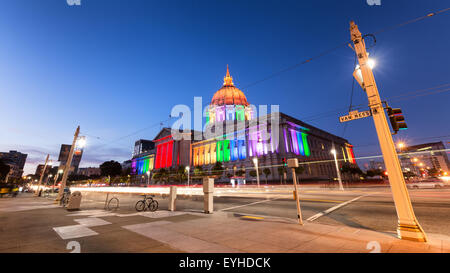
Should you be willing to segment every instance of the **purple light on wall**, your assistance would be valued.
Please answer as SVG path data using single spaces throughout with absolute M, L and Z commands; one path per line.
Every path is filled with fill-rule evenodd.
M 133 159 L 131 165 L 132 169 L 132 173 L 135 174 L 137 173 L 136 170 L 137 172 L 136 167 L 136 159 Z
M 299 153 L 298 142 L 296 132 L 294 129 L 289 129 L 291 137 L 293 149 L 293 152 L 298 155 Z
M 289 153 L 289 144 L 288 142 L 286 129 L 284 128 L 283 130 L 284 134 L 284 138 L 286 150 L 286 153 Z

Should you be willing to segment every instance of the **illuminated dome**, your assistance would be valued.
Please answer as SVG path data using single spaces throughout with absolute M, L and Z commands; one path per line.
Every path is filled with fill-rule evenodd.
M 224 105 L 239 105 L 248 106 L 249 104 L 243 92 L 234 86 L 232 79 L 230 75 L 228 65 L 227 66 L 227 73 L 224 79 L 224 84 L 214 95 L 211 102 L 211 105 L 221 106 Z
M 209 123 L 221 122 L 227 120 L 239 120 L 237 121 L 251 120 L 253 117 L 253 112 L 252 108 L 249 104 L 243 92 L 234 86 L 232 79 L 230 75 L 228 65 L 227 66 L 227 72 L 224 78 L 224 83 L 222 87 L 215 93 L 212 99 L 211 103 L 207 112 L 206 122 Z

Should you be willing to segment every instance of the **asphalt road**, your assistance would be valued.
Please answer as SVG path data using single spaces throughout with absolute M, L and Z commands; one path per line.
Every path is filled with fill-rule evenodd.
M 304 221 L 313 221 L 319 223 L 333 225 L 348 226 L 384 232 L 392 232 L 396 230 L 397 224 L 397 218 L 394 203 L 389 188 L 360 188 L 342 191 L 323 189 L 302 191 L 300 195 L 301 210 Z M 237 216 L 246 215 L 268 218 L 278 217 L 282 220 L 296 222 L 296 205 L 291 194 L 282 195 L 266 192 L 259 195 L 251 195 L 254 197 L 240 196 L 214 197 L 214 209 L 232 212 Z M 450 236 L 450 188 L 442 189 L 427 189 L 409 190 L 415 213 L 420 223 L 426 232 Z M 177 199 L 176 210 L 182 211 L 187 210 L 199 211 L 203 209 L 203 198 L 199 197 L 181 197 Z M 120 211 L 134 211 L 134 204 L 141 198 L 137 195 L 123 194 L 115 194 L 120 200 Z M 105 193 L 97 196 L 87 196 L 83 201 L 83 208 L 104 208 Z M 168 205 L 167 199 L 156 197 L 159 202 L 161 209 L 167 209 Z M 318 214 L 340 205 L 341 207 L 319 217 Z

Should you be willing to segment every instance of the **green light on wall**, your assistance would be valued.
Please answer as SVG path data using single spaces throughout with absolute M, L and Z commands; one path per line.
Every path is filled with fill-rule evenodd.
M 149 169 L 149 158 L 145 158 L 147 159 L 144 159 L 143 166 L 143 173 L 146 173 Z
M 236 108 L 236 120 L 243 121 L 245 120 L 245 114 L 244 107 L 240 105 L 237 105 Z
M 222 152 L 223 141 L 218 141 L 216 144 L 216 156 L 217 162 L 223 162 L 223 150 Z
M 224 162 L 230 161 L 231 157 L 230 150 L 230 140 L 221 140 L 223 141 L 218 141 L 216 145 L 216 157 L 218 162 Z
M 230 145 L 230 140 L 224 140 L 223 143 L 223 147 L 224 161 L 227 162 L 231 160 Z
M 310 155 L 310 150 L 307 140 L 307 134 L 302 132 L 302 139 L 304 150 L 305 156 L 309 157 Z

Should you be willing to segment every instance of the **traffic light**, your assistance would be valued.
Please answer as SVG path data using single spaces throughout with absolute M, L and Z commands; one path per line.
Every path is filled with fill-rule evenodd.
M 287 165 L 287 163 L 286 158 L 282 158 L 282 162 L 284 167 L 288 166 Z
M 403 115 L 402 114 L 402 110 L 399 108 L 395 108 L 387 107 L 387 110 L 391 125 L 393 130 L 394 130 L 395 134 L 400 130 L 404 130 L 408 128 Z

